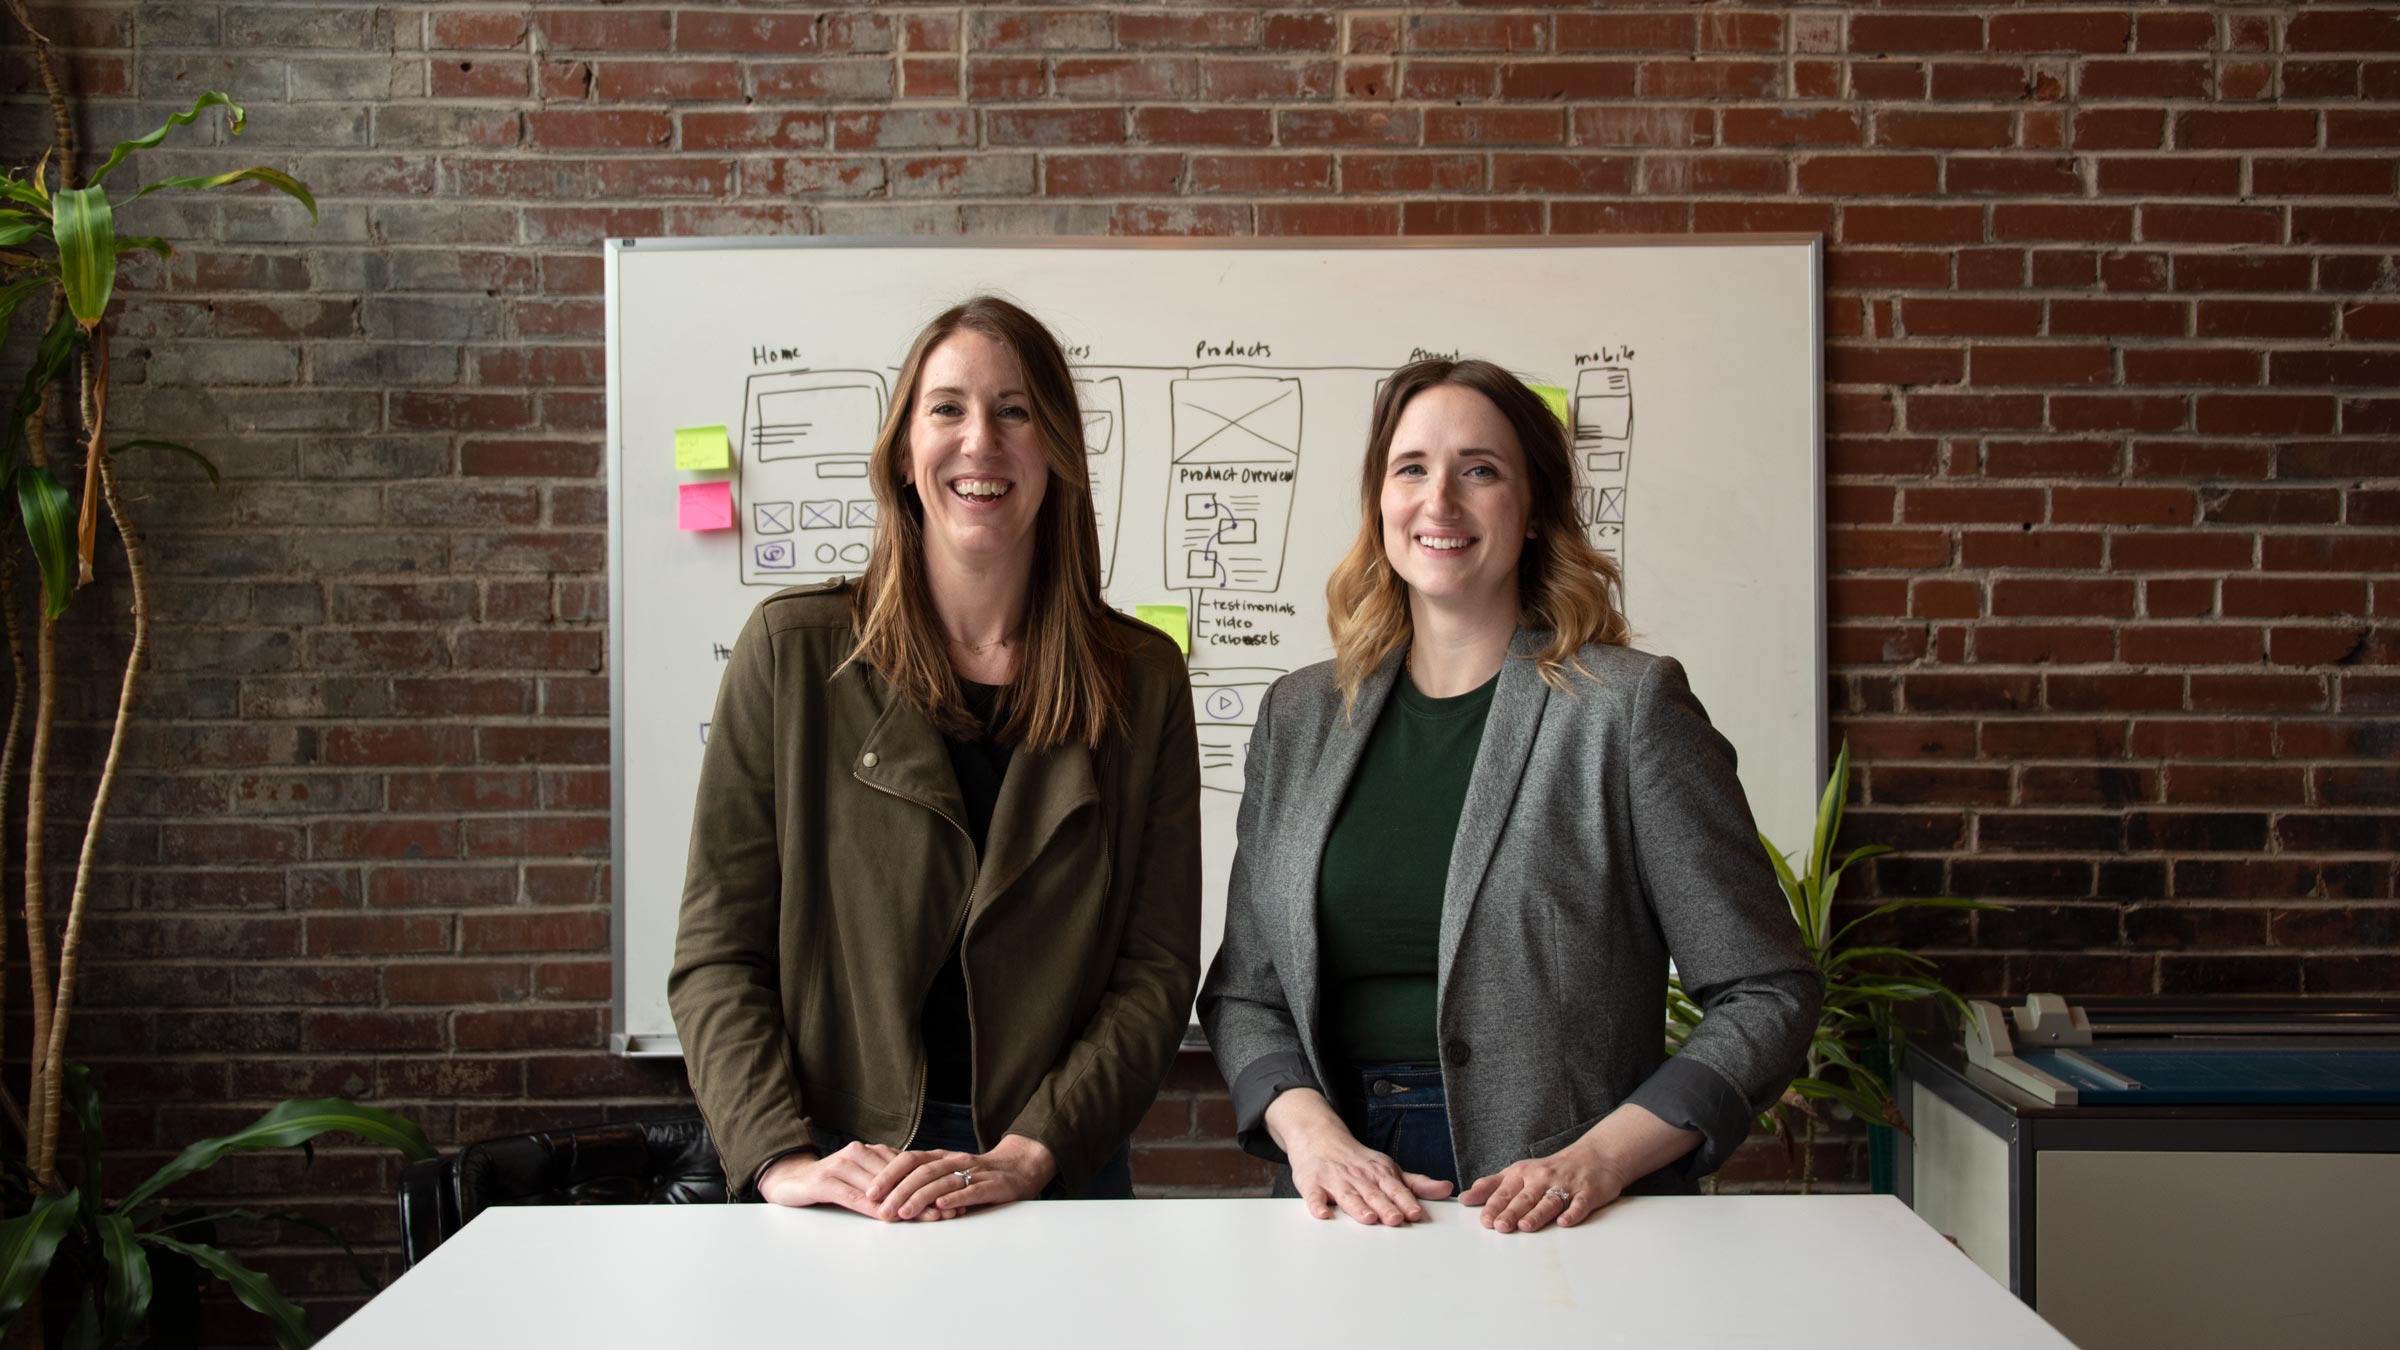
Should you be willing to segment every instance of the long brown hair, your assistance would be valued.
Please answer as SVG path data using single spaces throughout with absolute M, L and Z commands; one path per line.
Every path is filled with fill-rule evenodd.
M 1535 658 L 1544 682 L 1567 691 L 1569 669 L 1582 670 L 1574 655 L 1587 643 L 1625 644 L 1632 632 L 1616 603 L 1622 583 L 1617 564 L 1588 543 L 1575 509 L 1577 483 L 1569 435 L 1558 417 L 1516 377 L 1488 361 L 1435 359 L 1413 363 L 1393 372 L 1377 398 L 1362 471 L 1360 532 L 1327 581 L 1328 622 L 1336 652 L 1336 681 L 1349 708 L 1367 676 L 1414 637 L 1407 584 L 1388 563 L 1379 502 L 1392 442 L 1404 408 L 1420 393 L 1444 385 L 1469 389 L 1486 397 L 1509 423 L 1522 450 L 1530 489 L 1528 537 L 1517 565 L 1520 623 L 1551 632 L 1549 643 Z
M 936 345 L 959 331 L 977 332 L 1011 351 L 1023 374 L 1032 423 L 1040 435 L 1049 474 L 1033 530 L 1033 559 L 1019 661 L 1002 698 L 1001 741 L 1038 753 L 1073 741 L 1096 746 L 1105 730 L 1121 718 L 1126 699 L 1123 644 L 1101 594 L 1101 566 L 1078 399 L 1066 357 L 1048 328 L 1017 305 L 983 294 L 946 309 L 919 332 L 906 357 L 869 463 L 879 516 L 870 557 L 853 598 L 854 660 L 868 665 L 945 732 L 965 736 L 981 732 L 966 705 L 931 599 L 926 569 L 924 504 L 908 481 L 909 432 L 923 364 Z

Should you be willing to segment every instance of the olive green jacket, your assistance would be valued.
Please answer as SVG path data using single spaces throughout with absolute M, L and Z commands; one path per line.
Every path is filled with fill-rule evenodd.
M 916 1130 L 923 1104 L 922 1001 L 957 937 L 962 942 L 971 1018 L 975 1130 L 986 1149 L 1013 1132 L 1047 1145 L 1068 1188 L 1077 1189 L 1130 1134 L 1153 1099 L 1188 1022 L 1198 973 L 1200 857 L 1197 748 L 1190 684 L 1180 652 L 1158 631 L 1125 619 L 1128 699 L 1123 722 L 1099 743 L 1012 756 L 979 864 L 941 733 L 863 664 L 842 667 L 853 648 L 849 587 L 835 583 L 771 595 L 747 621 L 726 670 L 705 748 L 668 997 L 695 1092 L 735 1195 L 750 1194 L 757 1169 L 776 1154 L 812 1145 L 811 1124 L 898 1147 Z

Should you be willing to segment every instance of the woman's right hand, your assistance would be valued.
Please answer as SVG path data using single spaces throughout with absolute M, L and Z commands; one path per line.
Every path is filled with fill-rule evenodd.
M 758 1181 L 761 1198 L 771 1204 L 797 1208 L 830 1202 L 871 1217 L 877 1217 L 878 1204 L 865 1196 L 879 1172 L 895 1157 L 895 1151 L 885 1146 L 855 1140 L 832 1154 L 821 1156 L 803 1152 L 786 1155 L 769 1165 Z
M 1358 1142 L 1320 1092 L 1293 1088 L 1277 1095 L 1264 1114 L 1269 1132 L 1288 1157 L 1295 1187 L 1312 1216 L 1328 1220 L 1337 1208 L 1360 1224 L 1399 1226 L 1428 1220 L 1421 1201 L 1449 1196 L 1451 1184 L 1401 1170 L 1391 1158 Z

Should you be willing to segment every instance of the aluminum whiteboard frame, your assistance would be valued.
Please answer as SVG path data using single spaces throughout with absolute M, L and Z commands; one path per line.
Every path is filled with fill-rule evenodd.
M 629 1058 L 683 1058 L 678 1036 L 630 1032 L 627 1026 L 625 812 L 622 684 L 625 588 L 622 576 L 622 449 L 620 441 L 619 268 L 624 252 L 871 248 L 884 249 L 1105 249 L 1129 251 L 1265 251 L 1310 252 L 1350 249 L 1585 249 L 1798 246 L 1809 247 L 1810 339 L 1811 383 L 1820 393 L 1810 407 L 1812 546 L 1812 663 L 1815 688 L 1824 690 L 1826 677 L 1824 459 L 1823 235 L 1790 232 L 1751 234 L 1641 235 L 1593 237 L 1522 236 L 1335 237 L 1305 240 L 1247 237 L 1142 237 L 1070 236 L 1045 238 L 952 236 L 895 238 L 828 236 L 669 238 L 611 238 L 604 241 L 604 335 L 606 346 L 606 438 L 609 623 L 611 835 L 611 968 L 610 1051 Z M 1814 723 L 1815 779 L 1821 782 L 1827 774 L 1828 719 L 1820 712 Z M 1186 1030 L 1182 1050 L 1205 1049 L 1205 1040 L 1196 1023 Z

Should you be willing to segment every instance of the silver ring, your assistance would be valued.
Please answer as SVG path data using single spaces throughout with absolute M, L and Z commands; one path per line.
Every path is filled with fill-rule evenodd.
M 952 1175 L 964 1185 L 973 1185 L 973 1173 L 969 1170 L 953 1170 Z
M 1571 1201 L 1572 1197 L 1570 1193 L 1564 1189 L 1555 1186 L 1546 1189 L 1545 1196 L 1564 1202 Z

